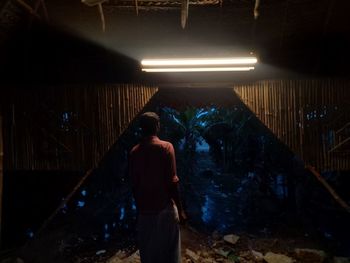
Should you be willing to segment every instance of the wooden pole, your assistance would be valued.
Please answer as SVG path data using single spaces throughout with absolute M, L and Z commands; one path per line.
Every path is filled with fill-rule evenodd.
M 45 0 L 40 0 L 43 10 L 45 18 L 47 22 L 49 21 L 49 17 L 48 12 L 46 6 Z
M 136 15 L 140 14 L 139 13 L 138 0 L 135 0 L 135 5 Z
M 93 170 L 94 169 L 89 169 L 91 170 L 88 170 L 71 192 L 67 195 L 67 197 L 63 199 L 61 203 L 57 208 L 49 217 L 43 224 L 39 229 L 36 234 L 39 234 L 42 230 L 46 228 L 47 226 L 52 220 L 65 206 L 71 199 L 73 196 L 79 189 L 89 176 L 92 174 Z
M 320 174 L 321 173 L 317 172 L 315 168 L 309 165 L 306 166 L 306 167 L 321 183 L 327 190 L 332 196 L 338 204 L 342 207 L 349 213 L 350 213 L 350 207 L 335 191 L 328 183 Z
M 2 238 L 1 240 L 2 234 L 2 204 L 3 186 L 3 143 L 2 124 L 2 116 L 0 113 L 0 248 L 2 245 Z
M 39 19 L 40 19 L 40 17 L 37 13 L 32 7 L 22 0 L 17 0 L 18 3 L 32 15 Z
M 102 3 L 99 3 L 98 6 L 99 13 L 101 18 L 102 27 L 102 31 L 105 32 L 105 19 L 103 10 Z

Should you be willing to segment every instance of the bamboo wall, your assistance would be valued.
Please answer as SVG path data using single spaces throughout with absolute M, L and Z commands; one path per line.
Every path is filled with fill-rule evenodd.
M 5 125 L 4 129 L 5 147 L 5 169 L 14 170 L 86 170 L 96 166 L 99 161 L 128 126 L 132 120 L 143 108 L 150 99 L 157 91 L 157 87 L 148 87 L 140 85 L 124 84 L 126 85 L 105 85 L 85 87 L 71 86 L 26 90 L 15 90 L 7 98 L 5 109 Z
M 321 171 L 334 170 L 350 170 L 350 157 L 348 149 L 344 149 L 336 152 L 329 151 L 339 142 L 337 136 L 337 131 L 350 121 L 350 81 L 342 80 L 286 80 L 274 81 L 263 81 L 248 85 L 240 85 L 234 86 L 234 91 L 239 95 L 242 100 L 273 133 L 303 159 L 305 163 L 314 166 Z
M 7 157 L 4 161 L 4 169 L 15 170 L 21 169 L 28 170 L 85 170 L 95 166 L 117 139 L 120 134 L 126 129 L 130 122 L 141 110 L 158 89 L 154 87 L 127 84 L 123 85 L 118 84 L 80 87 L 76 86 L 56 87 L 28 90 L 13 90 L 12 94 L 7 96 L 4 108 L 4 150 Z M 283 142 L 287 145 L 307 163 L 322 171 L 331 170 L 348 170 L 350 166 L 349 152 L 340 151 L 334 152 L 330 151 L 337 143 L 337 131 L 350 121 L 350 94 L 347 90 L 350 82 L 341 80 L 282 80 L 278 81 L 263 81 L 251 84 L 234 86 L 234 90 L 242 100 L 271 131 Z

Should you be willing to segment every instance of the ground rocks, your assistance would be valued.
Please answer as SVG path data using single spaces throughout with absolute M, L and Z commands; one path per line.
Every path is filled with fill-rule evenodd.
M 139 251 L 138 250 L 132 254 L 128 256 L 124 251 L 119 251 L 111 258 L 106 262 L 109 263 L 139 263 L 141 262 L 140 259 Z
M 293 263 L 294 261 L 293 259 L 287 256 L 282 254 L 278 254 L 271 252 L 267 252 L 264 257 L 264 260 L 268 263 Z
M 251 253 L 255 261 L 259 262 L 263 262 L 264 260 L 264 255 L 260 252 L 253 250 L 251 250 Z
M 327 256 L 325 252 L 321 250 L 309 249 L 302 249 L 298 248 L 294 250 L 296 254 L 298 259 L 301 260 L 306 259 L 306 257 L 309 261 L 317 263 L 321 263 L 325 261 Z
M 350 258 L 342 257 L 334 257 L 333 259 L 333 263 L 350 263 Z
M 236 235 L 232 234 L 228 235 L 225 235 L 224 238 L 225 241 L 233 245 L 235 245 L 236 244 L 240 237 Z
M 194 262 L 198 262 L 200 257 L 198 254 L 189 249 L 186 249 L 186 256 L 187 256 Z

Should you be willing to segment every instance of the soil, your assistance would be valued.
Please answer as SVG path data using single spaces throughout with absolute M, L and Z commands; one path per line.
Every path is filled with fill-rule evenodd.
M 181 226 L 182 256 L 182 263 L 192 262 L 197 263 L 208 262 L 238 262 L 242 263 L 255 262 L 266 262 L 262 258 L 256 257 L 256 253 L 264 255 L 268 252 L 272 252 L 276 254 L 281 254 L 289 257 L 296 263 L 334 262 L 331 255 L 325 251 L 325 257 L 319 257 L 318 255 L 310 254 L 296 255 L 295 248 L 304 248 L 317 250 L 322 252 L 320 245 L 309 237 L 293 237 L 293 238 L 273 236 L 261 236 L 245 233 L 240 233 L 239 238 L 236 244 L 230 244 L 223 240 L 223 236 L 217 232 L 212 233 L 212 235 L 208 235 L 201 233 L 189 226 Z M 128 250 L 123 250 L 124 255 L 123 260 L 119 261 L 119 259 L 115 254 L 121 254 L 121 250 L 109 251 L 102 255 L 87 259 L 79 259 L 77 257 L 75 262 L 116 263 L 121 262 L 136 263 L 140 262 L 139 256 L 135 254 L 136 248 L 131 246 Z M 217 250 L 230 251 L 228 257 L 220 255 L 216 252 Z M 197 258 L 190 257 L 191 252 L 195 253 Z

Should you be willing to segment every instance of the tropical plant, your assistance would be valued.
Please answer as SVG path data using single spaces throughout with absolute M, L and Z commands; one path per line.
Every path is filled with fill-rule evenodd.
M 200 143 L 202 139 L 201 135 L 203 131 L 208 124 L 207 118 L 209 114 L 208 110 L 201 108 L 188 107 L 182 111 L 178 111 L 174 109 L 165 107 L 161 112 L 162 123 L 161 134 L 163 138 L 166 138 L 172 141 L 177 151 L 178 167 L 183 179 L 184 185 L 189 184 L 189 178 L 194 174 L 196 163 L 196 149 L 197 143 Z
M 202 134 L 205 139 L 210 146 L 211 152 L 214 159 L 217 163 L 222 163 L 224 170 L 231 170 L 236 160 L 236 156 L 240 156 L 246 144 L 247 132 L 246 125 L 253 115 L 245 114 L 242 108 L 238 107 L 228 109 L 216 108 L 212 108 L 207 119 L 207 125 Z

